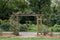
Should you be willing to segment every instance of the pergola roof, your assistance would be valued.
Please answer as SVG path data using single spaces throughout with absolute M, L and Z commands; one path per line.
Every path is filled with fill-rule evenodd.
M 24 16 L 42 16 L 42 14 L 15 14 L 13 15 Z

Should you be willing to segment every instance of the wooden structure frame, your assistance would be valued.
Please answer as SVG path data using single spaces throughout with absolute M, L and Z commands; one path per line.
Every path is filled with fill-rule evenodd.
M 36 25 L 37 29 L 37 35 L 39 35 L 39 31 L 42 23 L 42 19 L 43 15 L 41 14 L 23 14 L 17 13 L 19 14 L 15 13 L 17 14 L 13 13 L 13 16 L 15 16 L 16 23 L 15 26 L 17 25 L 18 27 L 18 24 L 19 20 L 18 22 L 19 18 L 17 17 L 22 16 L 35 16 L 37 19 L 37 27 Z

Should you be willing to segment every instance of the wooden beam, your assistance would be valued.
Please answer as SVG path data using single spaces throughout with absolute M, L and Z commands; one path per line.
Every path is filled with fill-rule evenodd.
M 17 14 L 15 15 L 22 16 L 41 16 L 43 14 Z

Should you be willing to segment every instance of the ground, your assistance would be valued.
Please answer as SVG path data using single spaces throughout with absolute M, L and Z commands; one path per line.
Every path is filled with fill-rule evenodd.
M 0 38 L 0 40 L 60 40 L 60 38 Z
M 3 33 L 3 35 L 0 35 L 1 38 L 13 38 L 11 37 L 18 38 L 36 38 L 34 37 L 39 38 L 60 38 L 60 35 L 52 35 L 54 36 L 47 35 L 42 35 L 40 33 L 37 37 L 37 32 L 20 32 L 19 35 L 20 36 L 16 36 L 14 35 L 9 32 L 7 33 Z M 55 34 L 57 34 L 56 32 Z

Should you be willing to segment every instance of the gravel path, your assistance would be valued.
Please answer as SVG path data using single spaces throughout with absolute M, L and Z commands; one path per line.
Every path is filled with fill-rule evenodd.
M 20 32 L 19 35 L 20 33 L 20 37 L 37 37 L 37 33 L 35 32 Z
M 37 37 L 37 32 L 19 32 L 20 36 L 16 36 L 19 37 L 25 37 L 23 38 L 32 37 Z M 3 34 L 11 34 L 13 32 L 3 32 Z M 60 32 L 53 32 L 53 34 L 60 34 Z M 42 36 L 43 38 L 43 35 L 39 35 Z M 47 37 L 48 37 L 48 36 L 47 35 Z

